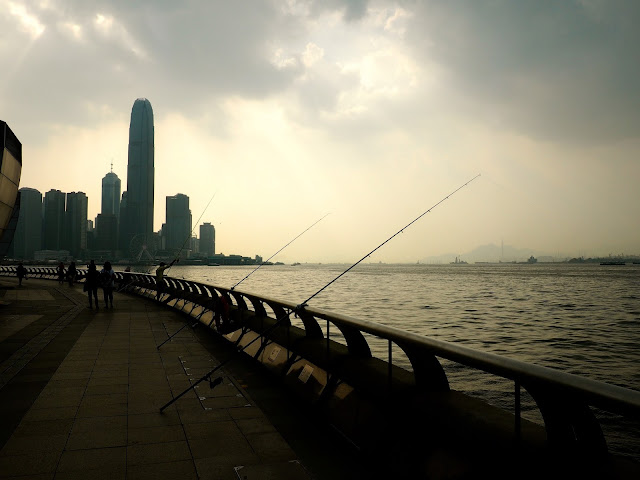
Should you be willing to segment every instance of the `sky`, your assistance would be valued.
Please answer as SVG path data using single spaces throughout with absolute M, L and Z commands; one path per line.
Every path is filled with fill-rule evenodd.
M 248 1 L 0 0 L 0 118 L 8 123 L 23 145 L 22 187 L 86 192 L 91 220 L 100 212 L 101 179 L 112 167 L 126 189 L 129 114 L 136 98 L 149 98 L 155 115 L 155 231 L 165 222 L 165 197 L 181 193 L 189 196 L 194 225 L 209 221 L 216 226 L 216 252 L 268 258 L 324 215 L 330 214 L 273 259 L 286 262 L 355 262 L 433 206 L 437 206 L 372 255 L 368 262 L 411 262 L 446 253 L 463 254 L 482 244 L 505 244 L 558 256 L 640 254 L 640 3 L 629 0 L 446 0 L 422 1 L 312 0 Z M 479 174 L 476 179 L 438 205 L 441 200 Z

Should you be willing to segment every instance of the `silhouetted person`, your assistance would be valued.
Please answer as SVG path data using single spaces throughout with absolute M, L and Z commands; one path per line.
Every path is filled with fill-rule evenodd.
M 156 299 L 159 300 L 161 295 L 164 291 L 164 274 L 165 270 L 171 267 L 177 259 L 174 259 L 168 266 L 163 262 L 161 262 L 156 270 L 156 286 L 157 288 Z
M 104 294 L 105 308 L 109 308 L 109 304 L 113 309 L 113 299 L 114 277 L 115 272 L 114 272 L 109 261 L 106 261 L 103 268 L 100 272 L 100 282 L 102 286 Z
M 17 267 L 16 272 L 19 283 L 19 287 L 20 285 L 21 287 L 23 278 L 26 278 L 26 274 L 27 272 L 25 268 L 22 263 L 23 262 L 20 262 Z
M 76 269 L 75 262 L 72 261 L 69 266 L 68 270 L 67 271 L 67 278 L 69 285 L 69 286 L 73 286 L 75 280 L 77 275 L 77 271 Z
M 65 273 L 64 263 L 62 262 L 60 262 L 57 268 L 57 272 L 59 283 L 60 284 L 62 285 L 64 283 Z
M 84 291 L 88 292 L 89 305 L 92 309 L 92 301 L 94 298 L 95 302 L 96 309 L 99 309 L 98 294 L 98 287 L 99 281 L 97 269 L 93 259 L 91 260 L 87 270 L 84 286 Z

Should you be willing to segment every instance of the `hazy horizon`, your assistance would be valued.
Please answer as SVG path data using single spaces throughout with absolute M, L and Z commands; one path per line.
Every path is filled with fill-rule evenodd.
M 89 198 L 89 220 L 100 212 L 101 179 L 112 167 L 126 189 L 128 127 L 134 99 L 148 98 L 153 106 L 155 126 L 155 232 L 165 220 L 165 196 L 188 194 L 194 223 L 216 191 L 216 196 L 200 221 L 215 224 L 217 252 L 267 258 L 326 213 L 332 213 L 272 261 L 352 263 L 477 174 L 479 178 L 447 200 L 372 256 L 371 262 L 404 263 L 502 242 L 554 255 L 601 257 L 640 250 L 640 160 L 640 68 L 636 51 L 640 41 L 640 5 L 623 1 L 585 0 L 546 3 L 530 2 L 311 0 L 170 3 L 61 0 L 0 0 L 0 56 L 6 69 L 0 81 L 0 119 L 6 121 L 23 144 L 22 187 L 85 192 Z

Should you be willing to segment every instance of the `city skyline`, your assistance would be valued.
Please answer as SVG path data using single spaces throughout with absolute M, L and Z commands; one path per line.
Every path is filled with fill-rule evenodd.
M 45 192 L 52 188 L 87 193 L 90 219 L 99 213 L 100 183 L 94 172 L 112 170 L 125 182 L 131 101 L 147 97 L 154 108 L 155 204 L 180 191 L 190 197 L 190 209 L 197 219 L 215 192 L 216 196 L 201 220 L 216 225 L 218 251 L 269 256 L 315 220 L 330 212 L 330 216 L 279 255 L 278 261 L 349 262 L 357 259 L 479 172 L 482 177 L 442 204 L 374 255 L 371 261 L 406 262 L 498 242 L 566 256 L 599 256 L 640 250 L 640 193 L 636 186 L 640 171 L 637 153 L 640 142 L 640 66 L 635 62 L 640 4 L 596 0 L 553 3 L 424 1 L 250 2 L 249 6 L 193 1 L 187 8 L 149 3 L 109 5 L 63 0 L 39 4 L 17 0 L 0 13 L 0 22 L 7 40 L 0 48 L 11 68 L 0 82 L 4 118 L 22 141 L 25 161 L 21 184 Z M 158 231 L 164 212 L 155 209 L 154 230 Z

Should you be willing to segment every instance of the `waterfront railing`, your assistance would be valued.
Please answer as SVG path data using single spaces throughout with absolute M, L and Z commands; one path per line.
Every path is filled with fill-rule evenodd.
M 115 272 L 116 290 L 153 299 L 180 311 L 223 336 L 294 387 L 301 395 L 333 412 L 333 422 L 343 425 L 345 433 L 353 438 L 366 439 L 372 432 L 366 428 L 366 406 L 399 405 L 424 400 L 431 409 L 442 406 L 438 398 L 450 405 L 460 403 L 461 408 L 477 409 L 477 403 L 454 396 L 441 361 L 443 359 L 506 379 L 513 384 L 513 409 L 510 441 L 520 442 L 531 430 L 531 424 L 522 418 L 522 396 L 525 391 L 533 398 L 544 424 L 545 448 L 597 457 L 607 455 L 608 445 L 594 409 L 637 422 L 640 417 L 640 392 L 427 337 L 392 327 L 307 306 L 302 309 L 294 303 L 254 294 L 177 278 L 165 277 L 162 285 L 157 285 L 155 276 L 130 272 Z M 28 277 L 58 279 L 56 269 L 52 267 L 28 267 Z M 373 337 L 386 344 L 385 358 L 375 358 L 368 340 Z M 404 368 L 394 363 L 400 353 L 406 356 L 411 368 Z M 15 267 L 0 267 L 0 275 L 15 276 Z M 78 278 L 81 282 L 86 271 L 80 269 Z M 437 421 L 439 413 L 432 412 L 430 419 Z

